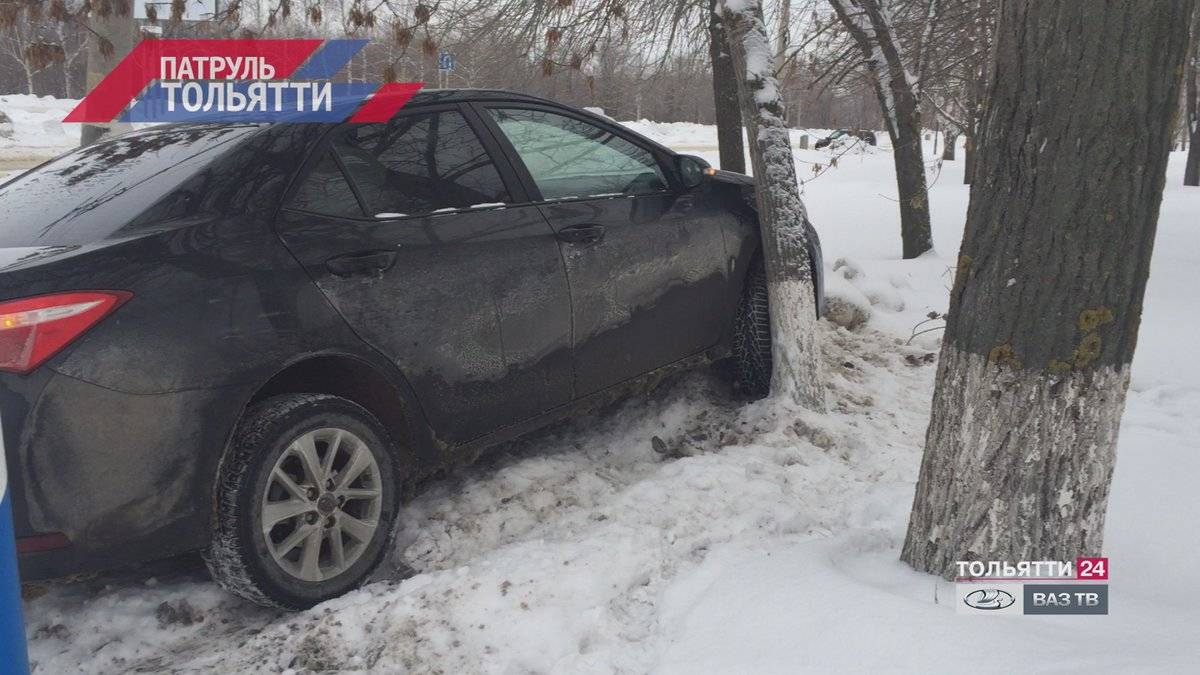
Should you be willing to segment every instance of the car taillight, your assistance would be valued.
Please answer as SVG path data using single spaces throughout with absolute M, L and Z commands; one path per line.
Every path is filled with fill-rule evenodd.
M 125 291 L 78 291 L 25 298 L 0 303 L 0 370 L 22 374 L 31 372 L 130 298 L 132 294 Z

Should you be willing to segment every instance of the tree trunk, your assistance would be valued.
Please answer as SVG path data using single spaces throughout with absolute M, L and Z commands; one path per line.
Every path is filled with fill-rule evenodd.
M 975 149 L 980 140 L 979 135 L 981 122 L 980 114 L 988 79 L 993 71 L 993 51 L 990 47 L 994 42 L 994 31 L 981 25 L 977 20 L 969 25 L 969 30 L 973 41 L 980 41 L 988 45 L 989 58 L 983 63 L 970 65 L 965 108 L 967 126 L 962 130 L 964 137 L 964 184 L 971 185 L 976 167 L 976 156 Z M 984 14 L 982 2 L 977 2 L 974 8 L 976 12 Z
M 958 132 L 947 131 L 944 140 L 944 145 L 941 157 L 945 161 L 954 161 L 956 158 L 956 150 L 957 140 L 959 136 Z
M 1194 13 L 1191 33 L 1192 33 L 1189 62 L 1185 70 L 1186 88 L 1185 92 L 1186 104 L 1186 119 L 1188 139 L 1188 151 L 1185 164 L 1184 186 L 1200 186 L 1200 5 Z
M 87 38 L 86 91 L 91 91 L 133 48 L 138 41 L 138 27 L 131 10 L 126 9 L 125 16 L 119 16 L 115 10 L 107 17 L 101 17 L 95 12 L 87 19 L 91 30 Z M 104 136 L 122 132 L 130 128 L 129 124 L 115 123 L 105 124 L 83 124 L 81 130 L 81 145 L 85 146 L 95 142 Z M 101 38 L 107 39 L 112 48 L 112 54 L 106 57 L 101 47 Z
M 933 248 L 920 124 L 920 115 L 914 96 L 894 96 L 895 117 L 894 121 L 895 133 L 889 132 L 893 145 L 893 157 L 896 174 L 901 221 L 902 251 L 904 259 L 914 259 Z
M 34 95 L 34 80 L 33 78 L 34 74 L 30 66 L 22 59 L 22 64 L 26 82 L 26 93 L 31 96 Z
M 745 152 L 738 96 L 738 83 L 724 23 L 717 5 L 718 0 L 710 0 L 710 20 L 709 24 L 710 54 L 713 77 L 715 116 L 719 149 L 720 169 L 741 173 L 746 173 Z
M 1065 560 L 1100 554 L 1107 499 L 1163 186 L 1193 0 L 1147 3 L 1136 0 L 1012 0 L 1002 5 L 993 75 L 984 106 L 979 157 L 940 359 L 930 426 L 902 559 L 917 569 L 951 578 L 961 560 Z M 1139 82 L 1139 95 L 1130 97 L 1127 83 Z
M 971 185 L 975 168 L 975 145 L 973 135 L 967 134 L 964 140 L 964 184 Z
M 922 145 L 919 97 L 906 69 L 888 15 L 877 0 L 831 0 L 831 4 L 842 23 L 851 34 L 871 74 L 876 96 L 883 114 L 884 123 L 892 143 L 900 209 L 903 257 L 910 260 L 933 248 Z
M 806 211 L 800 196 L 784 106 L 762 12 L 761 0 L 743 1 L 736 12 L 722 3 L 742 106 L 742 115 L 747 124 L 768 289 L 768 299 L 772 340 L 772 395 L 785 397 L 812 410 L 825 411 L 825 398 L 820 373 L 816 339 L 816 309 L 811 262 L 807 252 Z

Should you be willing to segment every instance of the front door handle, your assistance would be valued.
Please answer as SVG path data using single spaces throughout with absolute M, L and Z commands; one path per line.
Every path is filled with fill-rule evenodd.
M 605 227 L 598 225 L 579 225 L 562 229 L 557 232 L 556 236 L 559 241 L 570 243 L 586 245 L 598 243 L 604 239 Z
M 369 274 L 383 272 L 390 268 L 394 263 L 396 258 L 396 252 L 387 250 L 375 250 L 348 254 L 334 257 L 326 260 L 326 267 L 332 274 L 342 277 L 348 277 L 360 274 Z

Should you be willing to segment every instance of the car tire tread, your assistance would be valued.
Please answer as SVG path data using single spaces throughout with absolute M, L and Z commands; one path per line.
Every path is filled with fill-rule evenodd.
M 303 393 L 274 396 L 251 406 L 239 421 L 229 448 L 219 467 L 212 538 L 202 556 L 214 580 L 229 592 L 264 606 L 290 610 L 305 609 L 315 603 L 293 597 L 276 589 L 256 568 L 253 547 L 248 545 L 244 525 L 249 516 L 244 501 L 244 492 L 253 480 L 264 450 L 278 439 L 280 431 L 309 411 L 332 410 L 359 418 L 377 434 L 391 453 L 391 445 L 382 427 L 370 412 L 347 399 L 326 394 Z M 385 540 L 360 581 L 365 580 L 390 548 L 395 529 L 393 521 L 385 524 Z M 390 512 L 394 521 L 397 499 L 393 499 Z M 390 478 L 398 488 L 397 476 Z
M 766 273 L 761 255 L 752 261 L 743 286 L 742 295 L 735 316 L 733 332 L 733 355 L 736 386 L 742 394 L 753 399 L 761 399 L 769 394 L 772 368 L 772 346 Z

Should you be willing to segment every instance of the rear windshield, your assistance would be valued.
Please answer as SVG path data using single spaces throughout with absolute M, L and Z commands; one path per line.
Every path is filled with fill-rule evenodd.
M 256 126 L 190 125 L 154 128 L 125 135 L 71 152 L 0 185 L 0 247 L 67 245 L 87 244 L 108 238 L 136 234 L 122 230 L 138 215 L 255 130 Z

